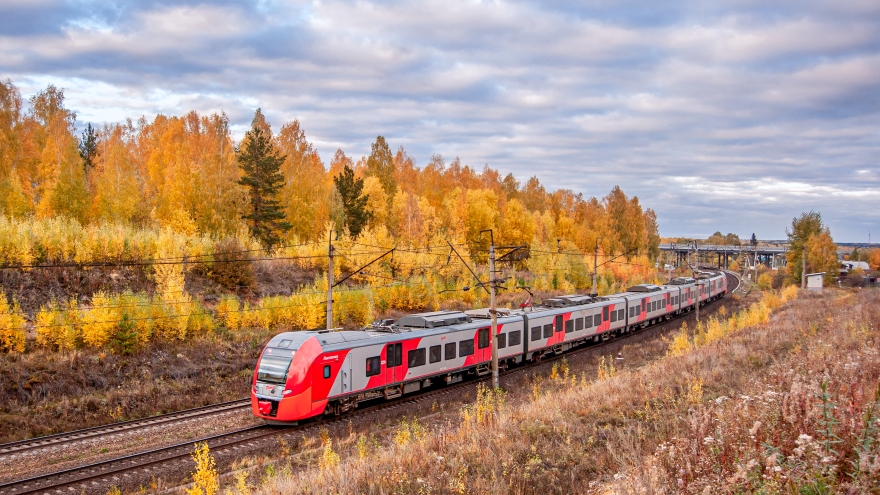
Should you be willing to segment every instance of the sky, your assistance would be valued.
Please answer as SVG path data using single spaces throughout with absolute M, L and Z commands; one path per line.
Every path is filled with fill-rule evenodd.
M 28 98 L 51 83 L 65 90 L 67 107 L 77 112 L 78 125 L 96 125 L 164 114 L 227 112 L 237 139 L 246 131 L 256 108 L 260 106 L 275 130 L 296 118 L 327 164 L 339 147 L 355 158 L 368 154 L 377 135 L 384 135 L 393 151 L 402 145 L 421 167 L 436 153 L 480 169 L 486 164 L 524 180 L 535 174 L 549 189 L 566 188 L 600 198 L 617 185 L 657 212 L 662 236 L 708 236 L 717 230 L 780 240 L 794 217 L 807 210 L 819 211 L 838 242 L 880 241 L 880 4 L 877 0 L 815 1 L 718 0 L 667 2 L 630 1 L 536 2 L 426 0 L 414 2 L 257 1 L 143 2 L 0 0 L 0 78 L 10 78 Z

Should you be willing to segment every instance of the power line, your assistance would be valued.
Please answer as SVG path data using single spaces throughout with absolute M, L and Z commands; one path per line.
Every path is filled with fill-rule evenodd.
M 93 266 L 124 266 L 130 264 L 156 264 L 176 260 L 180 260 L 179 264 L 192 263 L 201 261 L 199 258 L 255 252 L 268 251 L 263 248 L 256 249 L 242 250 L 186 255 L 171 257 L 151 258 L 143 260 L 122 260 L 102 262 L 91 262 L 94 263 L 99 263 Z M 13 265 L 8 263 L 0 267 L 0 269 L 15 268 L 39 268 L 91 266 L 89 263 L 79 263 L 72 262 L 68 263 L 58 263 L 47 265 Z M 279 246 L 275 249 L 285 249 L 308 246 L 318 244 L 316 241 L 311 243 L 305 243 Z M 173 263 L 163 263 L 166 264 L 175 264 Z
M 341 289 L 336 292 L 344 293 L 370 291 L 377 289 L 402 285 L 408 286 L 429 285 L 429 282 L 414 282 L 408 283 L 400 281 L 404 283 L 396 283 L 377 286 L 368 286 L 357 288 Z M 160 320 L 165 319 L 181 318 L 192 316 L 216 316 L 216 309 L 214 313 L 208 312 L 201 312 L 184 314 L 152 316 L 140 318 L 129 318 L 128 321 Z M 308 303 L 304 304 L 281 305 L 265 307 L 257 306 L 247 309 L 243 309 L 227 311 L 225 313 L 241 313 L 264 310 L 283 309 L 298 307 L 303 307 L 319 303 Z M 93 308 L 73 308 L 53 310 L 53 313 L 66 313 L 76 311 L 88 311 Z M 76 323 L 69 323 L 45 325 L 39 325 L 40 328 L 51 328 L 85 324 L 81 322 Z M 296 293 L 288 297 L 311 295 L 325 294 L 324 290 Z M 87 324 L 119 323 L 125 320 L 121 319 L 95 321 L 87 322 Z M 17 330 L 27 330 L 27 326 L 13 327 L 0 328 L 0 331 Z M 111 306 L 117 308 L 124 308 L 129 306 Z M 325 301 L 320 301 L 321 305 Z M 24 316 L 24 313 L 18 313 Z

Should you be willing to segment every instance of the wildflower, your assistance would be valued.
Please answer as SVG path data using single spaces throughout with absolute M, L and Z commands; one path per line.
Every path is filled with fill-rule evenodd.
M 753 437 L 757 434 L 760 429 L 762 425 L 761 421 L 756 421 L 753 426 L 749 431 L 750 436 Z
M 780 472 L 782 471 L 782 467 L 780 466 L 776 466 L 773 468 L 774 472 Z

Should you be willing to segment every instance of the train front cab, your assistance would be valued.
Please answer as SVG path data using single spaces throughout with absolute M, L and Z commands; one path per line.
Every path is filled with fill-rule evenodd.
M 323 349 L 314 334 L 287 332 L 274 337 L 265 348 L 256 366 L 251 389 L 251 398 L 252 414 L 269 422 L 292 422 L 320 414 L 326 404 L 326 400 L 314 400 L 312 392 L 312 365 L 317 357 L 321 355 Z

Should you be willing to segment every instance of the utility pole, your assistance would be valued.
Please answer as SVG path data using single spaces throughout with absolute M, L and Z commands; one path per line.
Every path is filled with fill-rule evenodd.
M 697 291 L 698 293 L 696 299 L 696 318 L 697 322 L 699 322 L 700 316 L 700 300 L 702 293 L 702 280 L 698 280 L 697 283 Z
M 592 284 L 591 297 L 598 297 L 597 288 L 597 269 L 598 247 L 598 243 L 600 239 L 597 237 L 594 253 L 594 270 L 592 276 Z
M 329 245 L 328 252 L 329 259 L 328 260 L 328 286 L 327 293 L 326 326 L 327 330 L 332 330 L 333 326 L 333 298 L 332 289 L 334 284 L 333 280 L 334 274 L 334 268 L 333 264 L 334 260 L 334 248 L 332 244 L 333 230 L 331 230 L 329 234 L 328 245 Z
M 490 237 L 489 261 L 490 283 L 490 305 L 491 325 L 492 375 L 493 388 L 500 389 L 498 362 L 497 324 L 496 289 L 495 254 L 494 237 L 492 229 L 488 230 Z
M 802 289 L 806 287 L 806 245 L 805 242 L 802 248 L 802 280 L 801 287 Z

